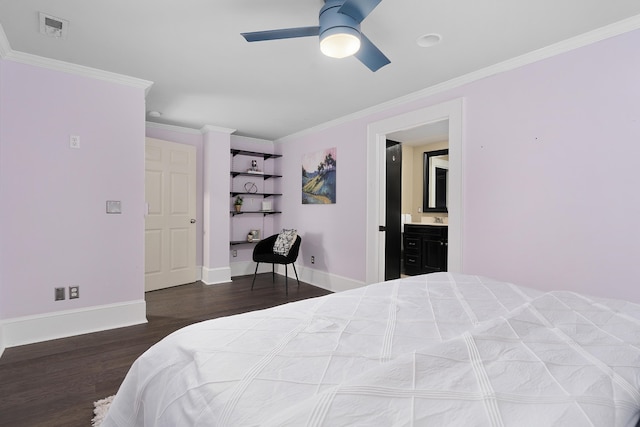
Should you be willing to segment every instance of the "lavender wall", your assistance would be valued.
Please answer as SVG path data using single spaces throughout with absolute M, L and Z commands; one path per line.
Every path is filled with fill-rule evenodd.
M 302 238 L 302 243 L 298 263 L 310 268 L 353 279 L 363 281 L 365 273 L 365 260 L 366 176 L 366 123 L 360 121 L 331 128 L 282 143 L 283 165 L 283 192 L 284 192 L 282 221 L 283 227 L 297 229 Z M 302 155 L 332 147 L 336 147 L 336 203 L 324 205 L 301 205 L 301 179 Z M 315 264 L 311 264 L 310 257 L 315 256 Z
M 224 133 L 213 130 L 204 134 L 204 160 L 206 164 L 204 178 L 204 195 L 205 236 L 203 251 L 203 280 L 209 284 L 219 283 L 230 280 L 228 255 L 229 251 L 229 229 L 230 225 L 229 212 L 229 199 L 230 177 L 228 166 L 230 151 L 230 133 Z
M 284 192 L 294 196 L 285 198 L 283 222 L 293 224 L 308 237 L 302 241 L 302 263 L 310 268 L 309 257 L 314 255 L 322 261 L 312 268 L 363 281 L 365 277 L 364 241 L 365 193 L 370 183 L 366 182 L 366 155 L 367 125 L 381 119 L 460 97 L 465 97 L 465 120 L 463 153 L 464 183 L 463 269 L 465 273 L 480 274 L 544 289 L 561 288 L 640 301 L 640 287 L 635 285 L 639 276 L 640 228 L 634 225 L 640 214 L 640 199 L 636 196 L 640 173 L 638 162 L 640 151 L 640 59 L 636 51 L 640 42 L 640 31 L 635 31 L 507 72 L 399 106 L 331 128 L 285 138 L 281 143 L 284 157 Z M 300 158 L 303 153 L 336 145 L 338 152 L 338 192 L 336 205 L 320 206 L 302 205 L 297 195 L 300 191 Z
M 53 71 L 0 59 L 2 73 L 0 77 L 0 110 L 2 114 L 0 125 L 0 191 L 2 198 L 0 276 L 1 289 L 0 312 L 4 319 L 143 299 L 144 163 L 144 90 Z M 80 299 L 54 302 L 54 286 L 80 285 Z M 122 215 L 106 215 L 105 200 L 121 200 Z M 78 150 L 69 148 L 69 135 L 80 135 L 82 147 Z
M 465 270 L 498 277 L 545 289 L 562 288 L 578 290 L 592 294 L 616 296 L 640 301 L 640 288 L 635 285 L 640 275 L 640 228 L 636 226 L 640 213 L 640 198 L 636 197 L 640 173 L 638 166 L 640 157 L 640 58 L 636 52 L 640 41 L 640 30 L 470 85 L 464 92 L 467 99 L 465 178 Z

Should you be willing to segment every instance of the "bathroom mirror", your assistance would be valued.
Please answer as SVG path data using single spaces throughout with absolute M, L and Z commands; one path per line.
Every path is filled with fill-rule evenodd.
M 448 149 L 424 152 L 423 169 L 423 212 L 447 212 L 448 196 L 448 183 L 449 161 Z

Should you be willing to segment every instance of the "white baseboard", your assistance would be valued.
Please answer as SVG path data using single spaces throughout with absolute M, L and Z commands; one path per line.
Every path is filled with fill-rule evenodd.
M 202 276 L 201 281 L 207 285 L 211 285 L 231 282 L 231 271 L 230 267 L 227 267 L 211 269 L 202 266 Z
M 252 261 L 243 261 L 230 264 L 231 276 L 232 277 L 248 275 L 253 275 L 255 271 L 256 263 Z M 258 273 L 265 273 L 271 271 L 271 264 L 261 263 L 258 269 Z M 276 272 L 278 271 L 276 268 Z
M 0 357 L 1 357 L 5 349 L 4 337 L 3 330 L 4 326 L 3 322 L 0 322 Z
M 338 292 L 353 289 L 364 286 L 365 282 L 359 281 L 302 266 L 296 264 L 299 280 L 333 292 Z M 255 262 L 250 261 L 231 263 L 231 276 L 253 275 L 255 268 Z M 259 266 L 258 273 L 271 272 L 271 264 L 263 263 Z M 276 265 L 276 273 L 283 276 L 285 275 L 285 267 L 282 265 Z M 295 279 L 295 272 L 290 265 L 288 271 L 288 276 Z
M 335 292 L 339 292 L 353 289 L 365 286 L 365 282 L 356 280 L 314 269 L 298 265 L 296 266 L 300 280 L 318 287 Z M 289 268 L 289 277 L 295 277 L 294 272 Z
M 0 357 L 6 348 L 77 335 L 146 323 L 146 302 L 142 300 L 119 304 L 106 305 L 10 319 L 5 319 L 0 325 Z M 333 292 L 338 292 L 365 286 L 363 282 L 298 265 L 296 265 L 299 280 Z M 254 273 L 255 263 L 248 261 L 231 264 L 229 268 L 209 269 L 202 268 L 202 281 L 208 285 L 230 282 L 232 276 L 249 275 Z M 258 273 L 270 272 L 272 267 L 268 264 L 261 264 Z M 278 265 L 275 273 L 285 276 L 285 266 Z M 289 277 L 295 279 L 294 269 L 290 267 L 288 271 Z
M 2 346 L 7 348 L 22 345 L 106 330 L 146 323 L 146 304 L 144 300 L 90 307 L 9 319 L 4 320 L 2 326 Z

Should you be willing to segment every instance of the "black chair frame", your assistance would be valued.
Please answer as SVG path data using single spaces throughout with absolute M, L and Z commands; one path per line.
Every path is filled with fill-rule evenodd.
M 260 263 L 272 263 L 272 280 L 275 287 L 275 264 L 285 265 L 285 283 L 286 295 L 288 295 L 288 264 L 292 264 L 295 274 L 298 286 L 298 288 L 300 284 L 295 265 L 298 255 L 301 242 L 301 237 L 298 235 L 286 256 L 273 253 L 273 248 L 278 235 L 277 233 L 264 239 L 257 243 L 253 252 L 253 261 L 256 262 L 256 266 L 251 288 L 253 290 L 258 269 Z

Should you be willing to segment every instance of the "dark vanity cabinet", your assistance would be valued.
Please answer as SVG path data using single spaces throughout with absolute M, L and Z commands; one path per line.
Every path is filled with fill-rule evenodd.
M 448 226 L 433 225 L 405 224 L 404 229 L 404 253 L 405 273 L 408 275 L 413 275 L 437 272 L 447 270 Z

